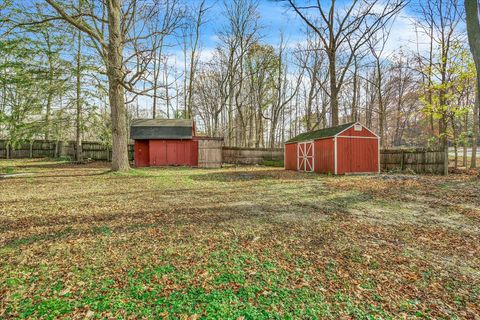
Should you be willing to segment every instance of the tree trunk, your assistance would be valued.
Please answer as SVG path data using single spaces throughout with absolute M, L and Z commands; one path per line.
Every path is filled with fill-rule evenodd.
M 453 136 L 454 157 L 454 169 L 458 169 L 458 134 L 453 117 L 452 115 L 451 120 L 451 124 Z
M 463 157 L 462 166 L 465 168 L 469 167 L 468 166 L 468 160 L 467 162 L 468 154 L 468 140 L 469 139 L 465 138 L 463 140 Z M 464 132 L 468 132 L 468 113 L 466 113 L 464 118 L 463 131 Z
M 379 108 L 378 112 L 379 116 L 379 128 L 380 142 L 382 147 L 384 148 L 386 144 L 385 133 L 385 119 L 386 117 L 385 112 L 385 108 L 383 100 L 382 85 L 382 76 L 380 62 L 381 61 L 377 60 L 377 80 L 378 108 Z
M 82 152 L 82 142 L 81 131 L 82 127 L 81 122 L 82 104 L 81 99 L 81 51 L 82 31 L 78 30 L 78 35 L 77 39 L 78 43 L 76 61 L 76 161 L 79 162 L 83 161 Z M 81 0 L 79 0 L 79 7 L 81 11 Z
M 480 103 L 480 88 L 477 87 L 477 92 L 475 102 L 473 120 L 473 126 L 472 145 L 472 149 L 471 162 L 470 167 L 472 168 L 476 168 L 477 166 L 476 161 L 477 163 L 477 146 L 479 135 L 479 125 Z M 480 76 L 477 71 L 477 83 L 479 83 L 480 83 Z M 480 66 L 476 68 L 478 69 L 476 70 L 480 70 Z M 478 84 L 476 85 L 479 86 Z
M 107 62 L 107 74 L 109 82 L 109 101 L 111 110 L 112 124 L 112 170 L 117 171 L 126 171 L 130 168 L 128 158 L 128 144 L 127 135 L 126 108 L 124 98 L 124 88 L 121 84 L 122 79 L 123 57 L 123 49 L 121 29 L 121 0 L 110 0 L 108 3 L 109 43 Z
M 153 54 L 153 76 L 154 82 L 153 95 L 152 114 L 152 119 L 156 119 L 157 101 L 158 79 L 158 77 L 157 62 L 159 65 L 159 61 L 157 61 L 157 51 L 155 50 Z M 137 113 L 137 118 L 138 116 L 138 111 Z M 137 101 L 137 105 L 138 107 L 138 103 Z
M 476 160 L 477 146 L 479 134 L 479 124 L 480 102 L 480 25 L 478 13 L 478 1 L 469 0 L 465 0 L 465 4 L 467 25 L 467 30 L 470 49 L 472 53 L 476 68 L 477 74 L 476 95 L 474 111 L 472 145 L 471 168 L 476 168 Z
M 358 92 L 359 88 L 358 83 L 358 68 L 356 59 L 355 57 L 354 72 L 352 81 L 353 83 L 352 103 L 351 112 L 351 121 L 354 122 L 358 120 Z
M 337 126 L 339 123 L 339 112 L 338 108 L 339 104 L 338 99 L 339 91 L 337 86 L 336 71 L 336 61 L 335 52 L 328 54 L 329 60 L 329 66 L 330 88 L 330 105 L 331 117 L 332 121 L 331 126 Z

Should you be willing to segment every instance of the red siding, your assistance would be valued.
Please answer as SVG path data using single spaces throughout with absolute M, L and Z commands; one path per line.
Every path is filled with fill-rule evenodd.
M 286 170 L 297 170 L 297 145 L 296 143 L 293 143 L 289 144 L 285 144 L 285 154 L 284 165 Z
M 135 166 L 138 167 L 142 167 L 149 166 L 149 141 L 147 140 L 136 140 L 134 146 L 134 154 Z
M 378 172 L 378 139 L 358 138 L 347 138 L 337 137 L 337 174 L 354 173 Z
M 353 136 L 372 137 L 376 137 L 375 135 L 364 127 L 362 125 L 362 130 L 360 131 L 355 131 L 353 125 L 352 127 L 341 133 L 339 136 Z
M 150 154 L 149 161 L 151 166 L 177 165 L 196 166 L 198 165 L 198 141 L 190 140 L 150 140 L 149 145 Z
M 353 126 L 336 137 L 337 145 L 336 151 L 337 167 L 337 174 L 354 173 L 365 173 L 378 172 L 379 166 L 378 139 L 376 135 L 362 125 L 362 131 L 355 131 Z M 329 138 L 319 139 L 314 142 L 314 171 L 318 173 L 335 173 L 335 138 Z M 285 145 L 285 169 L 290 170 L 297 170 L 298 144 L 294 143 Z
M 320 173 L 334 173 L 334 145 L 333 138 L 329 138 L 325 139 L 321 139 L 314 142 L 314 171 Z

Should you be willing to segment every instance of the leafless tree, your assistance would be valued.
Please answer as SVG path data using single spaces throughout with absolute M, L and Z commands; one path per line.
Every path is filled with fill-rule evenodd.
M 286 0 L 290 6 L 297 14 L 318 36 L 327 55 L 329 66 L 329 90 L 332 125 L 339 125 L 339 97 L 340 91 L 345 82 L 348 71 L 356 56 L 370 38 L 381 29 L 396 15 L 400 12 L 405 5 L 405 0 L 394 0 L 382 1 L 378 0 L 368 1 L 353 0 L 345 6 L 337 5 L 336 0 L 326 1 L 317 1 L 313 3 L 299 4 L 293 0 Z
M 161 7 L 156 0 L 151 3 L 134 0 L 125 1 L 117 0 L 98 1 L 94 0 L 85 0 L 80 12 L 76 8 L 64 4 L 56 0 L 45 0 L 54 10 L 58 16 L 50 19 L 62 19 L 84 33 L 92 40 L 97 51 L 104 62 L 109 86 L 109 102 L 111 110 L 113 143 L 112 144 L 112 170 L 124 171 L 129 169 L 127 144 L 128 140 L 127 133 L 127 111 L 125 103 L 125 90 L 134 94 L 146 94 L 154 88 L 137 89 L 135 85 L 145 80 L 144 76 L 158 46 L 151 47 L 143 46 L 147 39 L 162 34 L 166 30 L 156 30 L 152 33 L 147 32 L 147 24 Z

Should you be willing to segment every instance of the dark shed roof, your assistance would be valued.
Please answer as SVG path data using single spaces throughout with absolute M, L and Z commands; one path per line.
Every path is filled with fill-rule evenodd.
M 132 121 L 130 133 L 130 138 L 134 140 L 151 139 L 192 139 L 194 125 L 193 120 L 173 119 L 136 119 Z
M 293 138 L 287 141 L 286 143 L 292 143 L 306 141 L 310 141 L 322 138 L 332 137 L 353 125 L 356 122 L 351 122 L 349 123 L 348 123 L 332 127 L 321 129 L 300 134 Z

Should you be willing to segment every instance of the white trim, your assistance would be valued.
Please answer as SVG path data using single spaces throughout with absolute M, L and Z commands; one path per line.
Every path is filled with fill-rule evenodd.
M 297 171 L 301 170 L 298 168 L 300 167 L 299 164 L 299 155 L 300 143 L 297 143 L 297 151 L 296 155 L 297 161 Z
M 338 136 L 342 133 L 353 127 L 356 123 L 353 123 L 352 125 L 346 128 L 335 135 L 332 137 L 336 137 Z
M 335 138 L 347 138 L 362 139 L 380 139 L 377 137 L 373 137 L 357 136 L 338 136 Z
M 315 156 L 315 147 L 314 149 L 315 142 L 313 141 L 311 142 L 312 154 L 312 159 L 311 163 L 312 171 L 310 172 L 315 172 L 314 168 Z
M 343 130 L 335 135 L 333 136 L 335 137 L 339 136 L 341 134 L 351 128 L 356 124 L 359 124 L 365 129 L 371 133 L 376 137 L 379 138 L 379 136 L 368 128 L 359 122 L 358 121 L 354 123 L 352 123 L 352 125 Z
M 334 174 L 337 175 L 337 137 L 335 137 L 333 138 L 334 142 Z

